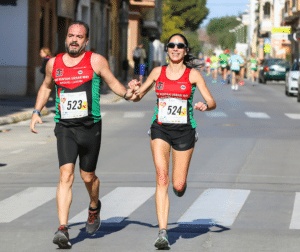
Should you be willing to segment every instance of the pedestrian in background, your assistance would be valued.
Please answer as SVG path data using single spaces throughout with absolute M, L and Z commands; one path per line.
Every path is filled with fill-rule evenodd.
M 236 50 L 235 48 L 234 53 L 231 57 L 229 61 L 230 69 L 231 67 L 232 79 L 232 84 L 231 89 L 234 90 L 238 90 L 238 84 L 240 79 L 240 75 L 241 65 L 245 64 L 244 63 L 244 61 L 242 58 L 238 53 L 237 48 Z
M 213 56 L 210 58 L 211 62 L 211 67 L 212 79 L 213 77 L 212 83 L 217 83 L 218 70 L 219 64 L 219 60 L 217 56 L 216 57 L 216 53 L 213 53 Z
M 258 69 L 259 61 L 254 52 L 253 54 L 252 52 L 250 61 L 251 65 L 251 80 L 253 84 L 257 79 L 258 77 Z
M 241 64 L 240 74 L 240 78 L 239 85 L 243 85 L 245 84 L 244 79 L 245 75 L 246 65 L 247 61 L 245 55 L 244 57 L 243 53 L 240 53 L 240 55 L 244 62 L 245 63 Z
M 48 61 L 52 56 L 51 51 L 48 47 L 42 47 L 40 50 L 40 57 L 41 57 L 43 61 L 42 64 L 42 68 L 41 66 L 40 71 L 44 76 L 45 79 L 46 69 L 46 65 Z
M 134 68 L 134 73 L 137 79 L 142 83 L 145 72 L 146 64 L 145 66 L 146 52 L 144 48 L 143 49 L 143 45 L 141 42 L 133 52 Z
M 220 67 L 221 75 L 222 81 L 221 79 L 221 84 L 226 84 L 227 76 L 228 61 L 228 57 L 229 58 L 227 54 L 226 55 L 227 50 L 225 49 L 219 56 Z

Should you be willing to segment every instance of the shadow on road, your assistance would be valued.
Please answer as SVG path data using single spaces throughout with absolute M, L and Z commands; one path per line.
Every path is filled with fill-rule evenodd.
M 168 234 L 170 245 L 174 244 L 180 237 L 184 239 L 191 239 L 204 234 L 211 232 L 217 233 L 230 230 L 229 228 L 216 224 L 191 224 L 171 223 L 167 224 L 170 225 L 179 225 L 175 227 L 168 230 Z M 101 238 L 112 233 L 118 232 L 120 231 L 129 225 L 134 224 L 158 229 L 158 225 L 154 225 L 138 221 L 131 221 L 126 218 L 120 223 L 115 223 L 107 222 L 103 221 L 99 230 L 95 234 L 91 235 L 85 232 L 85 227 L 81 228 L 79 233 L 78 233 L 77 237 L 70 239 L 70 241 L 73 246 L 77 243 L 84 241 L 86 239 L 96 239 Z M 70 228 L 80 225 L 85 225 L 85 222 L 80 222 L 69 225 L 69 229 Z M 194 223 L 203 223 L 203 220 L 195 220 Z M 152 238 L 155 239 L 155 237 Z

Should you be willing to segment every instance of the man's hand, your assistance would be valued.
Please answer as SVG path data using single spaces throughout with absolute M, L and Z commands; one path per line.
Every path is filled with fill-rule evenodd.
M 35 124 L 38 123 L 42 124 L 43 123 L 39 115 L 35 113 L 32 115 L 31 123 L 30 124 L 30 128 L 33 133 L 38 133 L 37 129 L 36 131 L 35 128 Z

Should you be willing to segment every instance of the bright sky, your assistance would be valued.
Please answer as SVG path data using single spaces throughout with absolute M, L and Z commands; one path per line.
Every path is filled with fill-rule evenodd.
M 228 16 L 237 15 L 244 12 L 246 8 L 247 9 L 250 9 L 246 6 L 248 5 L 250 0 L 207 0 L 207 4 L 206 5 L 209 10 L 209 14 L 206 19 L 205 19 L 201 25 L 201 27 L 202 27 L 206 26 L 209 22 L 210 19 L 221 17 L 228 15 Z

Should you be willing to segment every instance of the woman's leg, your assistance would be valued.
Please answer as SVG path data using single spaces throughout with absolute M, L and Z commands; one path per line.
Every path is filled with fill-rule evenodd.
M 187 176 L 189 168 L 190 162 L 193 153 L 194 147 L 190 149 L 185 151 L 179 151 L 172 149 L 172 158 L 173 166 L 172 179 L 173 187 L 177 192 L 181 192 L 185 189 Z
M 170 154 L 171 146 L 165 141 L 161 139 L 155 139 L 151 141 L 151 148 L 154 162 L 156 170 L 156 191 L 155 196 L 157 216 L 159 226 L 159 230 L 163 229 L 167 229 L 168 218 L 169 208 L 169 198 L 168 194 L 169 180 L 169 168 Z

